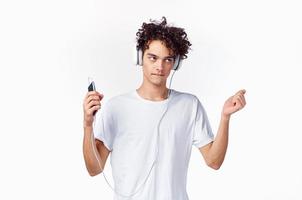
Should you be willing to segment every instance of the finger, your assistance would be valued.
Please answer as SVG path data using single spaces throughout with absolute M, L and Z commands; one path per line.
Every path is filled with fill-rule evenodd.
M 246 101 L 244 95 L 243 97 L 243 94 L 241 98 L 244 106 L 246 105 Z
M 241 100 L 244 106 L 245 104 L 246 106 L 246 102 L 245 99 L 244 94 L 240 94 L 238 95 Z
M 241 106 L 242 107 L 243 107 L 244 103 L 240 96 L 239 95 L 237 99 Z
M 90 91 L 88 92 L 87 92 L 85 96 L 83 101 L 86 102 L 86 101 L 90 96 L 94 94 L 94 91 Z
M 100 109 L 100 106 L 96 105 L 97 106 L 94 106 L 89 109 L 88 108 L 87 114 L 89 115 L 93 115 L 94 112 Z
M 89 96 L 84 100 L 85 105 L 86 104 L 90 103 L 90 101 L 95 100 L 101 101 L 103 99 L 103 95 L 101 94 L 99 95 L 93 94 Z
M 97 91 L 90 91 L 88 92 L 87 93 L 85 98 L 87 98 L 92 95 L 97 95 L 101 97 L 105 96 Z
M 100 101 L 93 100 L 87 104 L 87 108 L 89 109 L 94 106 L 99 106 L 97 105 L 101 106 L 101 105 Z
M 90 115 L 94 113 L 90 111 L 93 111 L 101 109 L 101 105 L 93 105 L 90 107 L 87 106 L 85 110 L 85 114 L 88 115 Z
M 94 101 L 94 96 L 91 96 L 91 95 L 87 97 L 84 101 L 84 105 L 85 105 L 89 104 L 93 99 Z
M 91 95 L 95 94 L 97 92 L 95 91 L 88 91 L 86 94 L 85 98 L 87 98 Z
M 87 103 L 90 103 L 92 101 L 100 101 L 101 100 L 99 96 L 95 95 L 91 96 L 90 95 L 87 99 Z
M 105 97 L 103 96 L 105 95 L 97 91 L 95 91 L 96 93 L 95 94 L 101 97 Z
M 105 95 L 97 91 L 94 92 L 96 92 L 96 96 L 97 95 L 101 98 L 105 97 L 103 96 Z
M 246 92 L 246 90 L 244 89 L 240 90 L 234 95 L 241 94 L 245 94 Z
M 239 96 L 235 96 L 234 99 L 234 105 L 235 107 L 242 106 L 243 102 L 241 100 Z
M 238 93 L 237 98 L 241 100 L 240 101 L 244 106 L 245 102 L 245 99 L 243 94 L 239 94 Z

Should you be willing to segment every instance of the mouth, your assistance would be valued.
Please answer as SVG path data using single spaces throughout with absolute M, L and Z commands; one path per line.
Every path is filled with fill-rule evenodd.
M 152 74 L 150 75 L 159 76 L 164 76 L 164 74 Z

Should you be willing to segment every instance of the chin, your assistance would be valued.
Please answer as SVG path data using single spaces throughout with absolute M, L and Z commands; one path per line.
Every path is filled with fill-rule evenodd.
M 159 85 L 163 84 L 165 82 L 162 80 L 157 78 L 153 79 L 155 78 L 151 78 L 150 81 L 152 84 Z
M 159 87 L 163 86 L 164 84 L 165 86 L 165 83 L 161 81 L 153 81 L 151 82 L 154 86 L 155 85 Z

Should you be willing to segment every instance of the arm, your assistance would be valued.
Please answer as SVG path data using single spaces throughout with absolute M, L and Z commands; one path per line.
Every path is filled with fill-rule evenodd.
M 241 109 L 246 105 L 245 98 L 244 99 L 245 90 L 240 90 L 240 91 L 235 94 L 235 95 L 230 97 L 225 103 L 223 109 L 219 126 L 218 131 L 214 140 L 214 141 L 200 148 L 199 149 L 202 155 L 208 166 L 216 170 L 220 168 L 224 160 L 226 154 L 228 143 L 229 127 L 229 123 L 231 115 Z
M 225 116 L 222 116 L 220 122 L 219 128 L 216 137 L 214 141 L 200 148 L 199 149 L 202 155 L 208 166 L 216 170 L 218 170 L 222 164 L 224 160 L 227 149 L 228 143 L 228 136 L 229 122 L 230 118 Z
M 106 162 L 107 159 L 110 153 L 110 152 L 105 146 L 102 141 L 98 140 L 99 139 L 94 139 L 92 129 L 92 127 L 84 127 L 84 133 L 83 148 L 83 152 L 85 163 L 87 170 L 91 177 L 97 175 L 102 172 L 105 166 Z M 98 161 L 99 159 L 100 163 L 99 165 Z M 94 152 L 95 149 L 95 154 Z M 98 158 L 95 157 L 97 156 Z M 101 163 L 101 168 L 100 166 Z
M 96 91 L 92 91 L 94 92 L 88 92 L 84 100 L 83 106 L 84 114 L 84 120 L 83 124 L 84 128 L 83 151 L 83 152 L 85 163 L 87 170 L 91 176 L 94 176 L 100 173 L 101 173 L 104 168 L 107 158 L 110 152 L 104 145 L 103 142 L 100 141 L 94 138 L 93 131 L 93 122 L 94 118 L 93 113 L 101 108 L 101 104 L 100 102 L 103 97 L 103 95 L 102 95 Z M 98 161 L 99 159 L 100 163 Z

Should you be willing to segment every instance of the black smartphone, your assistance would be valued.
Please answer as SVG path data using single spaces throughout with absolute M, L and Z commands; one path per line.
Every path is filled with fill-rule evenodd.
M 88 87 L 88 91 L 95 91 L 96 90 L 94 81 L 91 81 Z M 95 115 L 97 111 L 95 111 L 94 110 L 93 115 Z
M 91 81 L 91 82 L 88 87 L 88 91 L 95 91 L 96 90 L 95 87 L 94 81 Z

